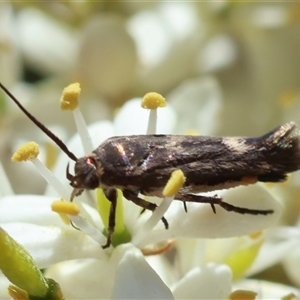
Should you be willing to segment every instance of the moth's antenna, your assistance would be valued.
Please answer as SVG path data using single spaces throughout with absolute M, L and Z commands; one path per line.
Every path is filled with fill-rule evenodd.
M 51 139 L 55 142 L 57 146 L 61 148 L 61 150 L 67 154 L 69 158 L 75 161 L 77 161 L 77 157 L 70 151 L 68 149 L 66 145 L 53 133 L 44 125 L 39 121 L 25 109 L 17 99 L 11 94 L 7 88 L 3 86 L 1 82 L 0 81 L 0 86 L 5 93 L 9 96 L 24 113 L 33 123 L 37 126 Z

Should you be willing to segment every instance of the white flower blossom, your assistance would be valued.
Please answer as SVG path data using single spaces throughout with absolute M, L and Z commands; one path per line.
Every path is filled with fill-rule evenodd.
M 0 5 L 0 38 L 1 82 L 7 85 L 28 109 L 60 137 L 78 158 L 86 153 L 78 135 L 71 137 L 75 132 L 70 116 L 57 111 L 56 99 L 65 83 L 75 79 L 84 84 L 82 99 L 87 100 L 82 108 L 95 149 L 107 138 L 115 135 L 146 134 L 148 112 L 140 109 L 137 98 L 130 100 L 119 110 L 123 103 L 134 96 L 154 90 L 164 93 L 170 106 L 157 112 L 156 133 L 167 134 L 232 135 L 260 135 L 285 122 L 299 120 L 299 50 L 299 8 L 297 3 L 234 3 L 230 1 L 215 2 L 123 2 L 117 5 L 101 2 L 55 2 L 46 4 L 7 2 Z M 239 206 L 260 209 L 274 209 L 276 213 L 267 217 L 243 215 L 225 211 L 218 207 L 216 216 L 208 205 L 189 203 L 186 214 L 180 201 L 173 201 L 165 215 L 170 227 L 167 231 L 160 220 L 151 230 L 146 225 L 152 213 L 147 211 L 141 214 L 141 209 L 124 198 L 121 222 L 130 238 L 126 243 L 104 250 L 100 247 L 107 241 L 103 233 L 105 225 L 94 202 L 95 195 L 86 193 L 75 199 L 80 209 L 79 216 L 74 217 L 82 231 L 65 224 L 50 207 L 54 200 L 70 197 L 71 189 L 65 175 L 69 158 L 64 154 L 57 156 L 57 150 L 13 105 L 0 95 L 0 153 L 5 172 L 0 170 L 0 225 L 27 248 L 40 267 L 44 267 L 49 275 L 57 278 L 69 298 L 140 298 L 144 282 L 144 297 L 177 299 L 182 296 L 226 299 L 231 290 L 238 288 L 251 289 L 257 293 L 259 298 L 281 298 L 288 294 L 290 287 L 283 290 L 273 285 L 266 288 L 266 282 L 256 282 L 252 285 L 243 285 L 245 276 L 252 276 L 276 264 L 282 264 L 287 275 L 296 286 L 300 286 L 299 270 L 299 227 L 299 174 L 293 174 L 287 183 L 274 187 L 256 185 L 211 193 L 224 196 L 224 200 Z M 15 164 L 10 163 L 11 150 L 32 138 L 39 143 L 41 150 L 38 159 L 49 167 L 62 187 L 62 193 L 48 183 L 44 196 L 45 182 L 31 163 Z M 166 255 L 148 256 L 144 259 L 141 253 L 159 247 L 172 246 Z M 0 275 L 0 297 L 6 298 L 7 279 Z M 284 209 L 280 222 L 276 222 L 282 209 L 273 198 L 279 200 Z M 15 192 L 28 193 L 32 195 L 14 195 L 10 182 Z M 160 206 L 162 200 L 146 198 Z M 277 226 L 267 231 L 259 231 L 276 223 Z M 156 286 L 157 295 L 153 295 L 152 283 Z M 211 278 L 211 284 L 206 284 L 205 278 Z M 223 293 L 214 287 L 221 285 Z M 206 265 L 210 261 L 219 265 Z M 133 283 L 133 276 L 140 280 Z M 232 274 L 224 265 L 230 266 Z M 236 279 L 242 279 L 237 285 Z M 219 283 L 224 279 L 224 286 Z
M 218 206 L 214 215 L 209 205 L 194 203 L 187 204 L 188 213 L 184 212 L 182 203 L 175 201 L 168 204 L 163 210 L 161 205 L 153 214 L 153 218 L 157 215 L 155 223 L 148 225 L 147 219 L 152 215 L 148 212 L 144 212 L 141 216 L 139 208 L 123 198 L 124 214 L 124 223 L 131 236 L 131 243 L 103 250 L 101 245 L 105 244 L 105 238 L 102 232 L 104 226 L 95 206 L 86 195 L 77 199 L 84 202 L 78 203 L 81 213 L 77 218 L 70 217 L 76 224 L 79 219 L 81 231 L 77 230 L 63 222 L 50 208 L 51 204 L 55 198 L 53 191 L 47 191 L 48 196 L 19 196 L 9 195 L 1 198 L 0 224 L 9 234 L 26 248 L 31 254 L 40 268 L 47 268 L 47 276 L 52 276 L 61 286 L 66 297 L 111 297 L 118 300 L 123 296 L 139 298 L 143 291 L 146 298 L 176 298 L 176 294 L 181 295 L 189 290 L 188 296 L 195 297 L 200 289 L 190 290 L 188 281 L 204 278 L 201 272 L 211 272 L 212 280 L 218 280 L 218 271 L 213 267 L 200 266 L 186 275 L 174 290 L 174 296 L 169 288 L 153 270 L 142 255 L 140 250 L 157 243 L 180 237 L 209 238 L 238 236 L 261 230 L 276 222 L 281 212 L 281 206 L 263 189 L 257 185 L 249 187 L 238 188 L 218 193 L 222 196 L 224 200 L 238 206 L 249 207 L 257 209 L 271 209 L 275 212 L 267 216 L 242 215 L 235 213 L 229 213 Z M 70 193 L 70 188 L 61 184 L 55 176 L 63 179 L 68 158 L 58 159 L 59 165 L 52 176 L 40 163 L 38 159 L 33 159 L 33 163 L 38 167 L 50 184 L 58 193 L 57 197 L 67 198 Z M 226 282 L 219 292 L 212 293 L 212 285 L 202 292 L 203 296 L 210 294 L 212 298 L 218 295 L 224 295 L 230 291 L 230 274 Z M 96 137 L 99 144 L 99 129 L 109 123 L 102 123 L 91 126 L 92 143 Z M 77 155 L 84 150 L 79 150 L 80 144 L 78 135 L 67 145 L 69 149 L 75 149 Z M 171 115 L 166 107 L 165 112 L 159 119 L 168 124 Z M 159 220 L 164 214 L 170 227 L 167 231 Z M 127 114 L 123 114 L 124 119 L 128 120 L 138 114 L 138 112 Z M 106 285 L 102 278 L 109 278 L 111 283 Z M 90 275 L 82 282 L 82 273 Z M 139 126 L 147 122 L 146 118 L 140 121 Z M 135 270 L 130 280 L 131 268 Z M 133 284 L 128 287 L 127 280 Z M 103 285 L 96 284 L 98 279 Z M 114 129 L 112 123 L 108 128 Z M 85 136 L 85 131 L 79 130 Z M 74 118 L 78 118 L 77 112 Z M 62 280 L 62 276 L 68 280 Z M 114 134 L 112 129 L 110 134 Z M 170 204 L 170 208 L 165 212 Z

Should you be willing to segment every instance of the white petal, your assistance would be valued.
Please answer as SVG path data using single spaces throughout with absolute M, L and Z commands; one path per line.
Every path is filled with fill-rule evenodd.
M 145 87 L 147 91 L 166 91 L 171 89 L 179 83 L 187 78 L 195 75 L 195 60 L 198 53 L 199 49 L 203 44 L 203 39 L 205 34 L 203 26 L 197 32 L 197 34 L 190 35 L 185 38 L 184 42 L 180 41 L 174 41 L 166 54 L 160 64 L 154 65 L 150 65 L 150 67 L 143 69 L 140 78 L 140 85 Z
M 252 186 L 235 188 L 222 192 L 223 201 L 230 203 L 236 206 L 261 210 L 274 210 L 274 213 L 266 215 L 259 215 L 241 214 L 233 212 L 229 212 L 221 208 L 216 206 L 216 214 L 213 213 L 209 204 L 193 203 L 188 203 L 187 208 L 188 212 L 185 214 L 182 203 L 173 203 L 165 217 L 169 222 L 169 230 L 164 230 L 161 225 L 158 229 L 153 231 L 149 237 L 149 243 L 164 240 L 175 237 L 212 238 L 223 238 L 244 235 L 259 231 L 273 225 L 280 217 L 282 209 L 281 205 L 262 187 L 257 184 Z
M 197 69 L 200 74 L 204 72 L 207 73 L 217 72 L 226 68 L 228 68 L 234 64 L 238 58 L 238 48 L 236 44 L 234 39 L 230 36 L 225 34 L 221 34 L 217 36 L 212 38 L 208 42 L 203 48 L 197 60 L 197 65 L 198 63 Z
M 91 124 L 88 126 L 88 130 L 90 135 L 95 149 L 103 142 L 107 139 L 115 134 L 115 131 L 113 125 L 111 121 L 103 120 L 105 121 L 94 122 L 96 123 Z
M 9 235 L 26 248 L 40 268 L 44 268 L 61 261 L 79 258 L 97 258 L 106 257 L 106 254 L 99 244 L 94 241 L 82 232 L 79 231 L 70 226 L 66 228 L 58 227 L 51 227 L 39 226 L 26 223 L 8 223 L 0 225 Z
M 289 9 L 281 5 L 276 5 L 272 4 L 274 5 L 262 5 L 256 6 L 251 15 L 252 21 L 255 25 L 261 28 L 268 29 L 275 29 L 284 27 L 284 26 L 289 24 L 291 16 L 290 18 L 289 13 Z
M 244 290 L 253 291 L 257 293 L 256 299 L 264 299 L 281 300 L 285 298 L 285 297 L 288 298 L 288 295 L 292 295 L 292 292 L 295 296 L 297 300 L 298 299 L 300 294 L 299 293 L 299 289 L 294 288 L 294 287 L 278 283 L 276 283 L 259 279 L 260 280 L 252 279 L 248 279 L 237 282 L 234 286 L 233 290 L 240 289 Z
M 286 256 L 288 264 L 290 257 L 292 262 L 293 260 L 292 258 L 294 253 L 292 249 L 297 249 L 298 245 L 299 245 L 299 241 L 295 239 L 286 240 L 281 242 L 270 242 L 266 241 L 260 250 L 258 255 L 254 263 L 247 272 L 246 275 L 249 276 L 260 272 L 282 261 Z M 296 265 L 292 263 L 291 266 L 299 273 L 297 267 L 295 268 Z M 300 282 L 300 276 L 299 278 L 299 284 Z
M 177 40 L 181 41 L 188 36 L 195 34 L 194 30 L 198 30 L 197 26 L 199 26 L 199 20 L 200 22 L 199 16 L 196 12 L 196 9 L 193 3 L 189 2 L 175 2 L 161 2 L 159 8 L 159 12 L 163 18 L 163 22 L 167 30 L 167 34 L 166 35 L 170 38 L 172 34 Z
M 163 282 L 154 270 L 149 266 L 141 252 L 141 251 L 129 244 L 122 245 L 115 249 L 113 259 L 121 259 L 118 264 L 116 270 L 116 276 L 113 289 L 112 299 L 174 299 L 172 294 L 168 287 Z
M 179 268 L 183 275 L 196 266 L 200 266 L 206 262 L 223 263 L 223 261 L 218 260 L 214 257 L 207 258 L 214 249 L 209 248 L 208 243 L 213 240 L 202 239 L 182 238 L 177 239 L 175 244 L 177 253 Z M 220 256 L 222 252 L 219 248 L 215 250 Z M 222 239 L 226 245 L 227 239 Z M 216 239 L 217 242 L 220 239 Z
M 293 250 L 288 252 L 288 256 L 286 251 L 285 254 L 285 258 L 283 262 L 284 268 L 286 271 L 288 275 L 288 276 L 292 281 L 294 283 L 299 287 L 300 285 L 300 271 L 299 273 L 300 267 L 300 253 L 299 242 L 298 240 L 298 245 L 294 245 L 294 246 Z
M 55 200 L 53 197 L 49 197 L 33 195 L 20 195 L 18 196 L 7 196 L 0 199 L 0 224 L 14 222 L 26 222 L 38 225 L 55 225 L 62 226 L 63 223 L 59 215 L 51 210 L 51 203 Z
M 143 10 L 138 13 L 133 15 L 130 19 L 128 23 L 128 29 L 130 33 L 133 37 L 137 46 L 137 50 L 141 61 L 146 63 L 147 66 L 159 63 L 166 53 L 171 46 L 171 39 L 168 28 L 166 28 L 166 25 L 163 19 L 157 13 L 150 10 Z M 159 45 L 159 47 L 153 47 L 153 45 Z
M 230 268 L 224 265 L 207 264 L 207 265 L 201 267 L 197 267 L 193 269 L 184 276 L 174 287 L 173 292 L 175 299 L 227 299 L 231 291 L 231 282 L 232 274 Z
M 187 130 L 197 130 L 202 135 L 209 135 L 214 133 L 219 127 L 218 117 L 222 107 L 222 96 L 220 86 L 214 77 L 200 77 L 193 79 L 185 80 L 167 96 L 167 99 L 172 106 L 180 115 L 180 122 L 177 122 L 175 131 L 176 133 L 185 134 Z
M 141 98 L 135 98 L 125 103 L 116 116 L 114 121 L 115 129 L 117 135 L 145 134 L 146 134 L 148 123 L 149 114 L 149 110 L 143 109 L 140 107 L 141 102 Z M 176 121 L 176 114 L 172 107 L 169 105 L 163 108 L 158 108 L 157 115 L 157 133 L 168 134 L 172 132 L 174 125 Z
M 45 188 L 46 184 L 44 179 L 38 172 L 35 167 L 31 162 L 15 163 L 11 162 L 10 159 L 12 157 L 7 157 L 8 161 L 7 165 L 8 169 L 7 170 L 7 174 L 10 180 L 11 186 L 15 187 L 13 192 L 23 194 L 41 194 Z M 16 146 L 19 142 L 26 143 L 31 140 L 33 140 L 33 138 L 25 140 L 23 138 L 22 140 L 18 139 L 18 140 L 14 138 L 14 142 L 18 142 L 11 145 L 11 149 L 17 149 L 20 145 Z M 18 125 L 22 126 L 21 124 Z
M 84 259 L 86 260 L 67 261 L 48 268 L 46 272 L 46 277 L 51 278 L 58 282 L 66 299 L 110 299 L 114 281 L 114 272 L 115 274 L 114 266 L 106 260 Z
M 128 22 L 128 30 L 135 40 L 140 60 L 145 64 L 146 68 L 153 65 L 158 65 L 163 60 L 170 49 L 174 45 L 174 41 L 182 42 L 187 37 L 194 34 L 193 30 L 195 30 L 197 25 L 199 25 L 199 18 L 193 4 L 185 2 L 162 2 L 153 9 L 148 9 L 141 10 L 130 18 Z M 153 47 L 153 45 L 159 45 L 159 47 Z
M 27 8 L 20 11 L 18 15 L 18 23 L 19 37 L 23 54 L 32 67 L 36 68 L 39 72 L 43 72 L 47 73 L 51 72 L 64 72 L 72 70 L 75 63 L 77 48 L 77 42 L 71 30 L 68 30 L 68 26 L 60 26 L 59 22 L 55 22 L 53 18 L 49 18 L 46 14 L 39 10 L 32 8 Z
M 0 272 L 0 299 L 3 300 L 10 299 L 12 298 L 8 295 L 7 290 L 8 286 L 11 284 L 9 280 L 5 277 L 1 271 Z
M 145 258 L 149 265 L 150 265 L 163 281 L 165 284 L 169 286 L 175 282 L 180 278 L 181 278 L 183 273 L 181 269 L 182 268 L 177 266 L 179 265 L 175 263 L 167 257 L 169 255 L 148 255 L 150 256 L 145 256 Z
M 0 198 L 6 196 L 6 195 L 10 195 L 14 194 L 14 193 L 9 180 L 3 167 L 1 161 L 0 162 L 0 179 L 1 177 L 0 186 Z
M 19 49 L 17 47 L 17 42 L 19 39 L 18 34 L 15 27 L 14 12 L 13 6 L 8 2 L 2 2 L 0 5 L 0 41 L 1 45 L 0 54 L 0 66 L 1 64 L 0 73 L 1 81 L 6 84 L 10 85 L 16 81 L 20 77 L 21 69 L 21 57 Z M 3 138 L 3 132 L 2 135 Z
M 257 185 L 246 187 L 240 187 L 228 190 L 221 194 L 223 201 L 230 203 L 236 206 L 262 210 L 274 210 L 274 213 L 267 215 L 257 215 L 241 214 L 233 212 L 228 212 L 220 207 L 216 207 L 216 214 L 212 214 L 211 208 L 209 205 L 205 205 L 200 208 L 196 208 L 197 204 L 193 203 L 191 208 L 188 207 L 188 215 L 180 219 L 176 217 L 175 221 L 182 229 L 183 236 L 190 235 L 192 237 L 197 234 L 200 236 L 209 238 L 226 237 L 238 236 L 256 232 L 271 226 L 279 219 L 282 209 L 281 205 L 262 187 Z
M 137 57 L 134 43 L 130 35 L 126 32 L 123 21 L 119 16 L 110 14 L 99 14 L 94 18 L 89 18 L 87 23 L 82 32 L 81 37 L 79 57 L 79 68 L 80 76 L 88 88 L 98 91 L 100 95 L 104 95 L 113 98 L 117 98 L 121 95 L 128 92 L 132 88 L 136 75 L 136 67 Z
M 142 227 L 137 229 L 132 239 L 132 243 L 137 245 L 138 244 L 146 244 L 147 242 L 147 237 L 148 235 L 157 224 L 159 222 L 160 222 L 166 212 L 170 206 L 173 200 L 173 198 L 167 198 L 167 197 L 163 199 L 161 203 L 148 219 L 143 225 Z

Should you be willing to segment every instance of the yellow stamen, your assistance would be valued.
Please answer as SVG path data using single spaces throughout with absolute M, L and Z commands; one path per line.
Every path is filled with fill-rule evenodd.
M 67 214 L 72 215 L 78 215 L 80 212 L 79 208 L 75 203 L 71 202 L 58 200 L 59 201 L 54 201 L 51 205 L 52 212 L 53 211 L 59 213 Z
M 241 290 L 237 290 L 233 292 L 232 292 L 229 297 L 230 300 L 255 300 L 257 293 L 251 291 Z
M 179 190 L 183 185 L 185 181 L 185 177 L 183 173 L 180 169 L 173 171 L 170 178 L 165 187 L 164 186 L 163 195 L 166 197 L 172 197 L 177 194 Z
M 64 110 L 73 110 L 77 108 L 78 106 L 78 98 L 80 94 L 81 90 L 80 85 L 79 83 L 75 83 L 71 84 L 65 88 L 64 87 L 63 93 L 60 100 L 61 109 Z
M 39 152 L 39 147 L 37 143 L 33 142 L 29 142 L 18 148 L 18 149 L 13 155 L 11 159 L 11 161 L 16 162 L 21 162 L 23 161 L 35 159 L 38 156 Z
M 164 97 L 160 94 L 155 92 L 149 92 L 151 93 L 147 93 L 143 98 L 141 103 L 141 107 L 147 109 L 152 109 L 154 110 L 160 107 L 165 107 L 167 104 Z

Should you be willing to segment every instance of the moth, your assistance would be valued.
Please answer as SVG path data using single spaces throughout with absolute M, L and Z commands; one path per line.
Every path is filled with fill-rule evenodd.
M 109 138 L 90 154 L 78 158 L 68 149 L 64 143 L 40 122 L 31 115 L 9 91 L 0 82 L 0 86 L 27 116 L 33 122 L 47 135 L 67 154 L 69 158 L 75 161 L 74 174 L 69 171 L 69 164 L 66 170 L 66 175 L 73 189 L 70 200 L 84 191 L 102 188 L 107 198 L 111 203 L 107 243 L 101 247 L 105 248 L 110 247 L 115 224 L 117 189 L 121 190 L 126 199 L 145 209 L 152 211 L 156 210 L 156 205 L 141 198 L 140 195 L 163 197 L 162 192 L 173 171 L 181 168 L 186 178 L 184 185 L 174 198 L 183 202 L 186 210 L 185 202 L 205 203 L 210 204 L 214 213 L 216 213 L 215 204 L 226 210 L 242 214 L 265 215 L 272 213 L 272 210 L 260 210 L 238 207 L 223 201 L 218 197 L 198 195 L 200 193 L 224 189 L 261 182 L 280 182 L 285 180 L 288 173 L 300 170 L 300 138 L 296 123 L 290 122 L 280 126 L 262 136 L 254 138 L 242 137 L 221 137 L 174 135 L 134 135 Z M 167 221 L 163 216 L 162 220 L 167 230 L 168 226 Z

